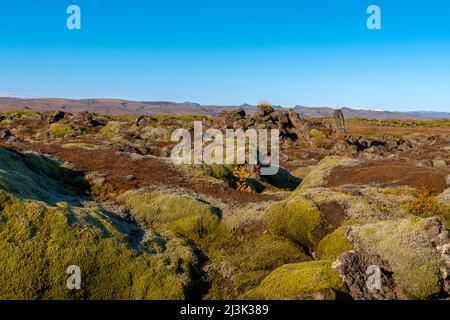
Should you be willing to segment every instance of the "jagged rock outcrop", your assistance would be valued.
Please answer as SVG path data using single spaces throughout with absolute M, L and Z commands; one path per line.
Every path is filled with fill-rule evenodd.
M 53 111 L 55 112 L 50 112 L 46 114 L 46 119 L 49 125 L 50 124 L 56 123 L 58 122 L 65 118 L 67 118 L 71 115 L 62 111 Z
M 74 124 L 82 126 L 88 126 L 86 127 L 100 125 L 101 123 L 96 116 L 93 113 L 86 111 L 85 111 L 75 114 L 70 121 Z
M 243 109 L 241 109 L 230 111 L 222 111 L 217 118 L 211 118 L 206 121 L 206 126 L 209 127 L 223 129 L 241 129 L 245 130 L 250 129 L 277 129 L 280 131 L 280 135 L 282 142 L 289 141 L 295 141 L 302 139 L 310 142 L 311 140 L 309 134 L 310 129 L 307 122 L 302 118 L 293 110 L 276 110 L 268 105 L 260 105 L 256 113 L 249 115 L 247 115 Z

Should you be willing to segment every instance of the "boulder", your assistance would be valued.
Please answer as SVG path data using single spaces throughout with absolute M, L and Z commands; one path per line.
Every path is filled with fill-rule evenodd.
M 99 122 L 96 116 L 92 113 L 87 111 L 83 111 L 83 112 L 78 113 L 72 117 L 72 122 L 75 124 L 83 126 L 94 126 L 99 125 Z
M 450 247 L 449 233 L 437 218 L 424 219 L 414 217 L 399 220 L 387 221 L 352 227 L 346 232 L 347 240 L 353 245 L 354 250 L 343 254 L 334 262 L 333 269 L 339 273 L 349 288 L 351 296 L 355 299 L 373 300 L 396 299 L 428 299 L 437 296 L 443 292 L 449 293 Z M 373 273 L 369 271 L 377 269 L 380 273 L 380 286 L 369 286 Z
M 0 140 L 7 139 L 7 138 L 12 136 L 12 134 L 9 130 L 4 128 L 0 128 Z

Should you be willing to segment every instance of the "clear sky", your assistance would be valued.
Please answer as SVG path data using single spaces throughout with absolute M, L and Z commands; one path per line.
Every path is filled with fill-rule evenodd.
M 191 101 L 206 104 L 237 104 L 269 101 L 276 105 L 339 106 L 393 110 L 419 110 L 450 111 L 450 1 L 446 0 L 275 0 L 69 0 L 13 0 L 0 2 L 0 92 L 47 97 L 86 98 L 102 97 L 147 100 Z M 380 5 L 382 12 L 382 30 L 369 31 L 366 26 L 366 9 L 371 4 Z M 71 31 L 66 28 L 66 8 L 73 3 L 82 9 L 82 30 Z

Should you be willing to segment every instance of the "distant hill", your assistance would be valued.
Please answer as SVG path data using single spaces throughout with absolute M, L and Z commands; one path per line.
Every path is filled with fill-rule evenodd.
M 405 119 L 430 120 L 440 118 L 450 118 L 450 113 L 440 112 L 394 112 L 386 111 L 366 110 L 360 109 L 342 108 L 345 118 L 358 118 L 377 119 L 381 120 L 388 119 L 398 119 L 400 120 Z M 296 106 L 295 108 L 299 114 L 305 117 L 309 118 L 313 118 L 332 117 L 333 113 L 335 109 L 326 107 L 321 107 L 317 108 L 313 107 Z
M 0 97 L 0 111 L 17 110 L 52 111 L 59 110 L 71 113 L 76 113 L 87 110 L 93 112 L 97 112 L 110 115 L 125 114 L 135 114 L 139 115 L 148 114 L 187 114 L 210 115 L 216 115 L 225 110 L 235 109 L 240 107 L 249 113 L 253 113 L 256 109 L 255 105 L 245 104 L 238 106 L 202 105 L 191 102 L 180 103 L 164 101 L 147 102 L 143 101 L 133 101 L 114 99 L 84 99 L 80 100 L 52 98 L 30 98 Z M 343 108 L 344 115 L 348 118 L 389 119 L 421 119 L 426 120 L 440 118 L 450 118 L 450 113 L 441 112 L 441 113 L 421 111 L 417 112 L 407 112 L 403 113 L 397 112 L 364 110 Z M 324 107 L 314 107 L 296 106 L 295 110 L 304 117 L 313 118 L 331 117 L 335 109 Z M 277 106 L 274 108 L 281 108 L 281 106 Z
M 412 112 L 407 112 L 407 114 L 419 117 L 432 118 L 450 118 L 450 112 L 442 112 L 424 111 L 414 111 Z

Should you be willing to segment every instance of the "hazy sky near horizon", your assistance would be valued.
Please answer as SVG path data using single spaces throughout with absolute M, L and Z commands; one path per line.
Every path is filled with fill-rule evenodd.
M 404 111 L 409 110 L 450 111 L 450 0 L 345 0 L 340 1 L 322 0 L 191 0 L 94 0 L 15 0 L 0 2 L 0 92 L 46 97 L 83 98 L 101 97 L 146 100 L 190 101 L 205 104 L 224 104 L 233 105 L 269 101 L 276 105 L 291 106 L 297 105 L 366 108 Z M 72 4 L 80 5 L 82 15 L 82 30 L 69 31 L 66 26 L 66 8 Z M 382 12 L 382 30 L 368 30 L 366 26 L 366 8 L 372 4 L 380 5 Z

